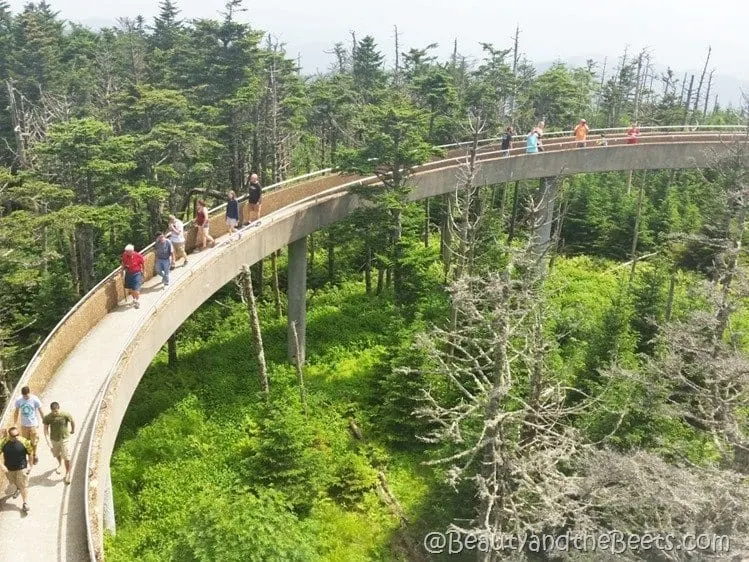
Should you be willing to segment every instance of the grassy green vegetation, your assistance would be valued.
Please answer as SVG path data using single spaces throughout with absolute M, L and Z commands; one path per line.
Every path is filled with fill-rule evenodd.
M 386 295 L 367 295 L 361 283 L 350 282 L 316 291 L 309 301 L 307 386 L 308 416 L 303 412 L 294 370 L 286 361 L 286 326 L 266 304 L 261 309 L 265 348 L 271 383 L 271 400 L 267 404 L 260 393 L 255 356 L 250 341 L 246 312 L 228 291 L 191 317 L 180 332 L 178 368 L 171 371 L 162 352 L 143 378 L 125 418 L 112 466 L 118 522 L 118 534 L 106 542 L 109 560 L 412 560 L 424 555 L 418 548 L 420 537 L 430 529 L 443 529 L 458 516 L 471 517 L 471 499 L 442 483 L 442 470 L 424 465 L 433 453 L 415 437 L 426 429 L 411 413 L 418 404 L 418 391 L 425 381 L 396 371 L 397 366 L 418 365 L 422 358 L 411 348 L 415 334 L 447 312 L 448 296 L 439 290 L 417 307 L 417 314 L 403 315 Z M 597 379 L 590 366 L 603 364 L 615 345 L 620 355 L 635 363 L 644 296 L 665 291 L 665 283 L 650 264 L 641 268 L 633 294 L 626 290 L 626 271 L 607 260 L 575 257 L 558 260 L 545 285 L 558 320 L 547 328 L 557 339 L 556 374 L 573 384 L 595 386 Z M 648 414 L 648 394 L 628 384 L 608 399 L 638 403 L 617 436 L 619 447 L 657 446 L 653 439 L 688 442 L 697 462 L 709 454 L 704 445 L 683 423 Z M 385 476 L 407 519 L 407 525 L 378 495 L 378 471 Z M 609 431 L 612 420 L 603 412 L 580 421 L 592 437 Z M 687 279 L 678 285 L 674 309 L 681 315 L 689 304 Z M 349 424 L 352 420 L 362 431 L 363 440 L 354 438 Z M 426 284 L 437 284 L 437 270 L 426 271 Z

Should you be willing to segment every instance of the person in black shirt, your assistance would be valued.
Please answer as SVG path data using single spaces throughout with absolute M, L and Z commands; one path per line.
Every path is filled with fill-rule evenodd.
M 510 150 L 512 146 L 512 141 L 514 130 L 512 126 L 508 126 L 501 140 L 501 150 L 504 151 L 503 156 L 509 156 Z
M 259 217 L 262 197 L 262 187 L 260 186 L 257 174 L 251 174 L 248 186 L 248 199 L 249 217 L 250 223 L 255 222 L 255 226 L 260 225 Z
M 28 475 L 33 465 L 33 457 L 31 444 L 25 439 L 19 437 L 19 431 L 17 427 L 12 427 L 8 430 L 3 432 L 0 442 L 0 450 L 3 456 L 3 463 L 6 470 L 6 476 L 9 482 L 15 485 L 17 490 L 13 497 L 15 498 L 20 493 L 22 497 L 23 505 L 22 509 L 25 513 L 29 511 L 28 497 Z
M 239 208 L 235 193 L 233 190 L 228 192 L 228 198 L 226 210 L 226 222 L 230 236 L 234 235 L 237 231 L 236 228 L 239 222 Z

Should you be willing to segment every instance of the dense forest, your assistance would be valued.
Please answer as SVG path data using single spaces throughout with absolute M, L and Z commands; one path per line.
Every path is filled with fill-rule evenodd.
M 75 302 L 115 267 L 124 243 L 146 246 L 172 213 L 190 220 L 197 197 L 220 204 L 230 188 L 243 193 L 248 173 L 257 172 L 265 185 L 323 167 L 380 175 L 382 186 L 361 191 L 372 203 L 346 220 L 309 237 L 308 362 L 296 367 L 287 363 L 283 310 L 284 254 L 222 289 L 176 333 L 178 358 L 165 352 L 154 360 L 128 411 L 112 465 L 118 532 L 106 540 L 111 560 L 426 560 L 448 555 L 424 548 L 426 533 L 449 530 L 457 536 L 621 531 L 625 537 L 646 533 L 730 535 L 731 554 L 749 553 L 749 491 L 746 487 L 749 401 L 748 319 L 744 248 L 749 187 L 742 143 L 708 169 L 589 174 L 557 178 L 553 243 L 540 253 L 533 231 L 538 205 L 538 181 L 476 187 L 475 145 L 512 125 L 522 134 L 543 118 L 549 131 L 570 129 L 582 116 L 595 128 L 641 125 L 747 124 L 746 109 L 720 108 L 711 95 L 709 53 L 700 77 L 655 72 L 651 52 L 625 53 L 615 64 L 556 65 L 539 72 L 523 54 L 521 34 L 509 45 L 483 44 L 483 58 L 475 63 L 461 54 L 458 41 L 449 60 L 438 60 L 434 45 L 395 50 L 394 64 L 386 68 L 382 48 L 369 35 L 332 42 L 331 68 L 324 75 L 304 76 L 273 35 L 242 22 L 243 0 L 227 0 L 220 18 L 182 21 L 177 3 L 162 0 L 155 20 L 121 18 L 116 27 L 94 30 L 66 22 L 47 2 L 31 3 L 15 15 L 0 1 L 0 258 L 0 379 L 7 394 L 40 341 Z M 410 168 L 442 153 L 436 146 L 472 139 L 453 194 L 416 204 L 407 202 Z M 478 553 L 481 560 L 599 560 L 595 553 L 540 552 L 528 548 Z M 690 552 L 642 546 L 617 553 L 620 559 L 688 560 Z M 257 296 L 264 354 L 262 365 L 248 319 L 248 289 Z M 700 545 L 700 560 L 724 554 L 714 542 Z M 475 547 L 457 558 L 477 558 Z

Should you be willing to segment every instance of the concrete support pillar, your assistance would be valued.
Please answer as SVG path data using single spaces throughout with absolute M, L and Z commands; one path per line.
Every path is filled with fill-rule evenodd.
M 300 354 L 299 362 L 303 363 L 305 359 L 306 341 L 306 296 L 307 240 L 306 236 L 289 245 L 288 264 L 288 356 L 291 362 L 296 362 L 296 352 L 293 331 L 293 324 L 295 321 Z
M 113 491 L 111 479 L 111 473 L 107 470 L 106 478 L 103 483 L 103 522 L 105 530 L 114 535 L 116 531 L 115 514 L 113 498 Z
M 536 252 L 539 257 L 544 256 L 548 253 L 550 246 L 553 220 L 556 203 L 557 191 L 557 179 L 553 177 L 545 177 L 540 180 L 539 190 L 535 204 L 536 210 L 534 220 L 534 244 Z

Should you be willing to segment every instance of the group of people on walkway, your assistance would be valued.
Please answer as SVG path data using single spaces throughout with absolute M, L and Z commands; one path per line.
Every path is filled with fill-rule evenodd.
M 0 431 L 0 449 L 3 459 L 3 466 L 8 483 L 16 487 L 11 496 L 14 500 L 20 495 L 22 499 L 22 511 L 27 514 L 30 509 L 29 496 L 29 476 L 34 465 L 38 464 L 39 427 L 43 424 L 45 440 L 53 456 L 59 463 L 55 474 L 60 474 L 64 463 L 65 473 L 63 480 L 66 485 L 71 484 L 71 454 L 70 437 L 75 431 L 75 422 L 70 414 L 61 410 L 58 402 L 51 402 L 50 413 L 45 415 L 39 398 L 31 393 L 28 385 L 21 388 L 21 396 L 15 400 L 14 423 L 13 427 Z M 18 426 L 20 416 L 20 431 Z
M 169 215 L 168 230 L 157 233 L 154 244 L 155 264 L 155 274 L 161 276 L 162 288 L 166 289 L 170 282 L 169 274 L 176 266 L 176 262 L 183 258 L 183 267 L 188 264 L 187 254 L 185 248 L 185 224 L 173 214 Z M 126 291 L 126 297 L 132 296 L 134 309 L 140 307 L 140 290 L 144 280 L 145 268 L 145 257 L 131 244 L 127 244 L 121 256 L 121 263 L 124 273 L 124 284 Z M 201 199 L 197 203 L 194 225 L 196 230 L 196 252 L 215 246 L 215 240 L 210 233 L 210 217 L 205 201 Z M 247 203 L 249 214 L 249 226 L 257 226 L 261 224 L 259 219 L 262 197 L 262 188 L 257 174 L 253 173 L 248 178 L 248 189 Z M 239 202 L 234 191 L 229 191 L 226 207 L 225 218 L 230 236 L 242 237 L 237 229 L 241 224 Z
M 542 120 L 536 124 L 526 137 L 526 153 L 531 154 L 539 153 L 544 151 L 542 140 L 546 123 Z M 581 119 L 574 129 L 574 137 L 577 148 L 587 148 L 590 142 L 587 137 L 591 131 L 586 119 Z M 500 148 L 502 156 L 509 156 L 512 148 L 512 143 L 515 132 L 514 127 L 510 125 L 506 127 L 500 142 Z M 633 122 L 626 133 L 627 144 L 637 144 L 640 130 L 637 122 Z M 595 141 L 595 145 L 604 147 L 608 145 L 608 140 L 605 134 L 601 133 L 599 138 Z

